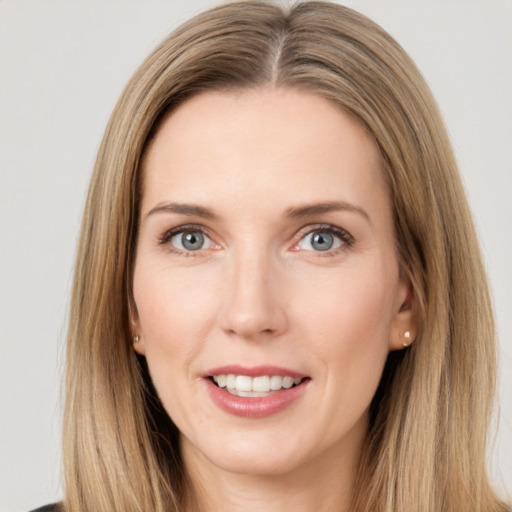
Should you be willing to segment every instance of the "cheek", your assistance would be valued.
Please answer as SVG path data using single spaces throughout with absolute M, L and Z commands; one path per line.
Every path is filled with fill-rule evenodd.
M 317 279 L 316 285 L 308 294 L 302 293 L 303 300 L 296 318 L 302 318 L 301 330 L 308 333 L 308 339 L 312 340 L 310 344 L 319 360 L 323 362 L 325 379 L 333 384 L 333 389 L 345 403 L 352 401 L 368 405 L 377 387 L 389 350 L 389 339 L 392 322 L 398 274 L 394 278 L 393 267 L 378 264 L 373 267 L 368 265 L 360 271 L 354 268 L 322 282 Z
M 195 353 L 200 350 L 200 340 L 206 339 L 206 333 L 210 330 L 215 317 L 215 285 L 211 278 L 209 279 L 196 268 L 182 269 L 178 270 L 164 267 L 158 268 L 156 263 L 147 266 L 143 260 L 136 267 L 134 277 L 134 297 L 137 310 L 140 333 L 150 367 L 182 363 L 192 358 Z M 171 357 L 161 358 L 165 355 Z
M 371 272 L 356 273 L 352 272 L 326 283 L 323 289 L 317 288 L 315 293 L 310 293 L 302 304 L 301 308 L 302 318 L 301 329 L 310 341 L 309 346 L 319 364 L 316 383 L 322 392 L 316 408 L 319 417 L 329 418 L 323 432 L 325 445 L 336 442 L 342 432 L 348 433 L 366 420 L 366 413 L 376 391 L 389 350 L 388 340 L 393 308 L 393 287 L 388 279 L 376 280 L 376 274 Z
M 197 389 L 193 384 L 198 377 L 191 373 L 192 364 L 201 352 L 216 317 L 214 310 L 215 302 L 215 286 L 212 280 L 203 275 L 198 268 L 173 269 L 163 265 L 159 267 L 156 261 L 146 262 L 142 260 L 136 266 L 134 276 L 134 297 L 137 310 L 140 335 L 144 345 L 144 353 L 153 383 L 166 411 L 175 423 L 184 426 L 191 415 L 190 404 L 195 402 Z
M 393 312 L 398 280 L 398 271 L 394 272 L 393 265 L 387 267 L 380 262 L 374 265 L 369 265 L 359 268 L 350 268 L 338 273 L 334 273 L 322 279 L 317 275 L 313 286 L 307 286 L 307 291 L 298 292 L 294 295 L 302 297 L 300 306 L 302 319 L 317 333 L 319 343 L 325 342 L 329 345 L 333 339 L 344 340 L 344 345 L 352 345 L 362 348 L 383 345 L 387 348 L 389 332 L 393 316 Z

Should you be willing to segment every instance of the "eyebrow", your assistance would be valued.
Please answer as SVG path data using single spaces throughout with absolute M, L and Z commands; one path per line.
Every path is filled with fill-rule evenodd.
M 300 220 L 322 214 L 339 211 L 346 211 L 359 214 L 366 219 L 370 226 L 373 226 L 370 216 L 364 209 L 356 205 L 342 201 L 334 201 L 330 202 L 324 202 L 290 208 L 286 210 L 284 217 L 293 220 Z M 219 217 L 210 209 L 200 206 L 191 204 L 162 202 L 158 204 L 147 213 L 146 218 L 157 213 L 174 213 L 189 216 L 194 216 L 210 220 L 214 220 Z
M 285 212 L 285 217 L 294 220 L 299 220 L 321 214 L 339 211 L 346 211 L 356 213 L 362 216 L 372 226 L 372 222 L 368 213 L 362 208 L 356 205 L 342 201 L 333 201 L 331 202 L 319 203 L 290 208 Z
M 146 218 L 157 213 L 174 213 L 189 216 L 194 216 L 206 219 L 213 220 L 217 218 L 216 214 L 212 211 L 206 208 L 196 205 L 181 203 L 172 203 L 164 202 L 158 204 L 147 213 Z

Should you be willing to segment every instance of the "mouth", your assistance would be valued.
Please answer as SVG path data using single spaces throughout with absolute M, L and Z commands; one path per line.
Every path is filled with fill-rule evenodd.
M 266 397 L 271 395 L 300 385 L 308 377 L 293 377 L 289 375 L 261 375 L 253 377 L 246 375 L 239 375 L 231 373 L 227 374 L 218 374 L 210 376 L 209 378 L 213 384 L 231 394 L 240 397 L 259 398 Z
M 217 406 L 225 412 L 235 416 L 250 418 L 263 418 L 283 411 L 299 400 L 306 392 L 312 379 L 308 376 L 290 369 L 275 366 L 263 365 L 255 367 L 251 367 L 236 365 L 229 365 L 207 371 L 203 376 L 209 396 Z

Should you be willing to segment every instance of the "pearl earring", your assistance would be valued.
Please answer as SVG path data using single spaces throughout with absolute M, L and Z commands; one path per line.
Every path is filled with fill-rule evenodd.
M 406 341 L 403 343 L 403 347 L 405 348 L 408 347 L 411 341 L 410 342 L 411 335 L 410 331 L 406 331 L 403 336 Z
M 139 336 L 134 336 L 133 339 L 133 344 L 137 343 L 139 340 Z

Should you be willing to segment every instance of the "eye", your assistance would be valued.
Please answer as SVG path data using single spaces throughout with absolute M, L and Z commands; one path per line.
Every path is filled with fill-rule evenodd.
M 192 252 L 212 248 L 214 245 L 213 241 L 203 232 L 197 229 L 183 229 L 177 232 L 175 231 L 166 235 L 162 241 L 163 242 L 169 242 L 173 247 L 179 251 L 188 252 Z
M 317 252 L 336 252 L 336 249 L 351 245 L 353 241 L 352 237 L 345 231 L 339 228 L 332 226 L 325 227 L 321 227 L 307 233 L 297 244 L 298 249 Z

